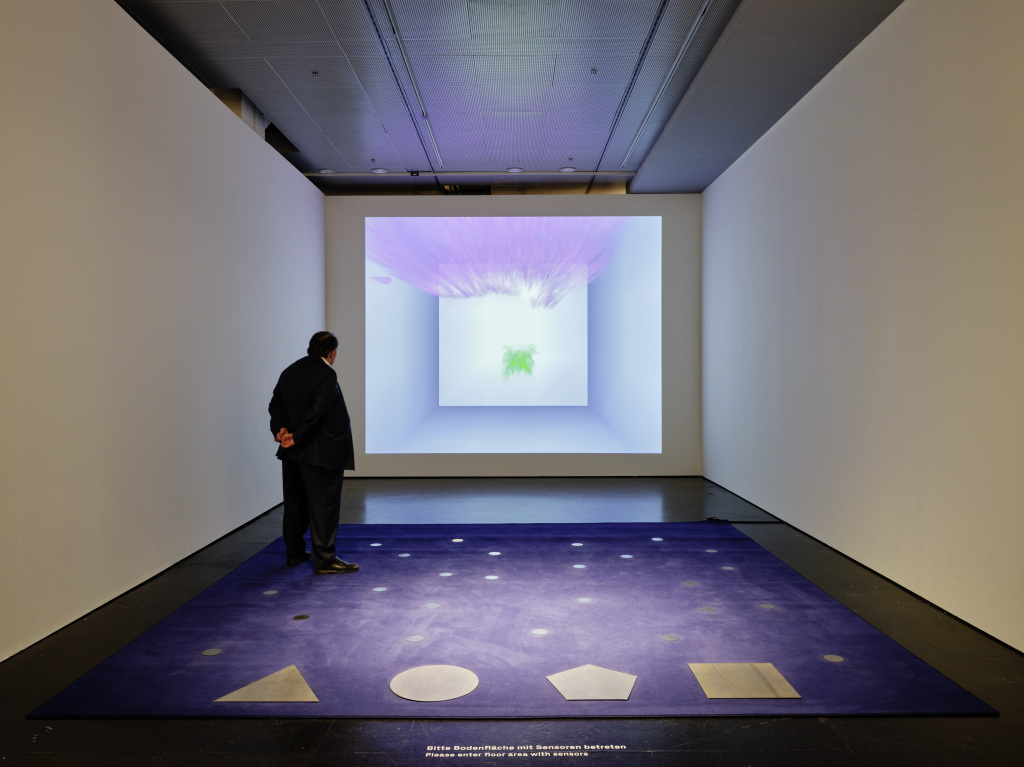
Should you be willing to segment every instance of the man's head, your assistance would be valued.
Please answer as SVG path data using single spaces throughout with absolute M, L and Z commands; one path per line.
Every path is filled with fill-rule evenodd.
M 331 333 L 327 331 L 319 331 L 311 337 L 307 350 L 307 354 L 327 359 L 333 364 L 334 359 L 338 345 L 337 338 Z

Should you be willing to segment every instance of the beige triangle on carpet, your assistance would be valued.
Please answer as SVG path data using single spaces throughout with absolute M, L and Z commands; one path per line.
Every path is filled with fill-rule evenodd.
M 295 665 L 291 665 L 215 700 L 215 702 L 320 702 Z

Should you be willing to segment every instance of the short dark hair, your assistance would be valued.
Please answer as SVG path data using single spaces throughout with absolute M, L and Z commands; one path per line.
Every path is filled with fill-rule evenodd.
M 338 348 L 338 341 L 336 337 L 328 331 L 319 331 L 311 337 L 307 350 L 307 354 L 326 358 L 330 353 Z

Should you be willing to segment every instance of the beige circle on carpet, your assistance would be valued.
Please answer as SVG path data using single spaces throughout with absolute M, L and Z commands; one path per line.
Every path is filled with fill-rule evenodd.
M 390 682 L 390 689 L 397 695 L 408 700 L 423 702 L 434 702 L 455 699 L 468 694 L 477 688 L 479 680 L 476 674 L 465 668 L 447 665 L 429 665 L 411 668 L 396 675 Z

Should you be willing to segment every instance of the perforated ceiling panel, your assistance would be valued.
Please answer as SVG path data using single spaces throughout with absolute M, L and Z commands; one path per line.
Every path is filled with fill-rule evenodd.
M 436 188 L 520 182 L 525 176 L 506 173 L 508 167 L 522 168 L 534 183 L 629 181 L 640 167 L 740 5 L 739 0 L 275 0 L 117 0 L 208 87 L 240 89 L 298 151 L 284 155 L 324 189 L 356 190 L 369 184 L 395 188 L 399 177 L 420 189 L 426 180 Z M 786 7 L 823 1 L 846 9 L 847 24 L 859 4 L 895 6 L 899 0 L 793 0 Z M 369 172 L 375 168 L 389 170 L 388 181 Z M 568 179 L 559 168 L 577 169 Z M 744 8 L 766 0 L 744 0 Z

